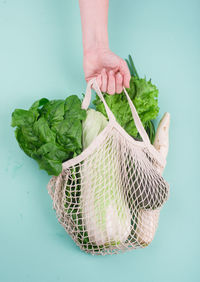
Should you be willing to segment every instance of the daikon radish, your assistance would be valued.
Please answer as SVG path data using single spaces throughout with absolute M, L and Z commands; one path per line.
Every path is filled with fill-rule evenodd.
M 154 210 L 140 210 L 138 214 L 138 223 L 136 231 L 137 237 L 137 239 L 140 245 L 145 246 L 146 246 L 151 243 L 154 237 L 157 228 L 159 217 L 160 211 L 161 210 L 158 209 Z M 163 116 L 158 126 L 155 137 L 154 144 L 153 144 L 157 151 L 160 152 L 163 157 L 166 158 L 168 153 L 169 143 L 169 133 L 170 119 L 170 115 L 167 111 Z M 157 167 L 158 173 L 162 174 L 164 167 L 163 168 L 159 167 Z

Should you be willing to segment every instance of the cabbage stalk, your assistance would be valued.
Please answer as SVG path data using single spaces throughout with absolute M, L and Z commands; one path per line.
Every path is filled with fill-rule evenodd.
M 82 184 L 81 203 L 82 214 L 83 220 L 90 242 L 99 246 L 102 245 L 119 245 L 126 241 L 131 231 L 131 214 L 123 194 L 123 187 L 121 186 L 119 161 L 116 153 L 109 154 L 114 148 L 111 142 L 105 144 L 101 149 L 97 148 L 84 162 L 81 169 Z M 92 109 L 87 110 L 87 116 L 85 121 L 83 121 L 83 149 L 86 149 L 91 143 L 107 125 L 108 122 L 103 114 Z

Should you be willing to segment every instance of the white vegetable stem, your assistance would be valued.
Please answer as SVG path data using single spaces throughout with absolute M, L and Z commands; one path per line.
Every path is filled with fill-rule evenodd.
M 158 208 L 157 210 L 141 210 L 139 211 L 138 220 L 137 231 L 136 229 L 138 241 L 141 245 L 145 246 L 149 244 L 153 239 L 157 228 L 159 217 L 160 212 Z M 163 157 L 166 158 L 168 153 L 169 143 L 169 133 L 170 119 L 170 115 L 167 111 L 163 116 L 158 126 L 155 137 L 154 144 L 153 144 L 157 151 L 160 152 Z M 164 168 L 158 167 L 157 169 L 160 174 L 162 174 Z
M 124 242 L 130 234 L 131 226 L 131 216 L 129 208 L 124 198 L 121 185 L 120 168 L 117 153 L 113 151 L 115 147 L 112 142 L 105 143 L 99 147 L 97 151 L 93 152 L 90 157 L 85 160 L 81 169 L 82 179 L 81 207 L 82 211 L 83 219 L 90 242 L 97 245 L 114 244 L 120 244 Z M 86 119 L 83 123 L 83 149 L 87 148 L 99 133 L 105 128 L 108 123 L 106 119 L 101 113 L 91 109 L 88 109 Z
M 166 159 L 168 153 L 169 145 L 169 133 L 170 119 L 170 115 L 167 111 L 163 116 L 158 126 L 155 137 L 154 144 L 153 144 L 157 151 L 160 152 L 164 159 Z M 159 171 L 161 174 L 165 168 L 161 169 Z

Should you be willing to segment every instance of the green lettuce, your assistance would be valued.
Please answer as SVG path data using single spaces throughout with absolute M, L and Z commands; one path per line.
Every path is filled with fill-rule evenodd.
M 154 126 L 153 121 L 157 116 L 159 112 L 158 101 L 158 90 L 156 86 L 152 84 L 151 80 L 146 80 L 146 78 L 139 78 L 131 57 L 129 55 L 129 61 L 127 61 L 130 70 L 131 76 L 130 84 L 130 88 L 126 89 L 135 107 L 144 127 L 148 134 L 151 142 L 153 142 L 155 135 L 155 130 Z M 110 95 L 106 93 L 103 93 L 106 102 L 111 110 L 115 116 L 117 121 L 127 132 L 130 135 L 136 139 L 141 139 L 133 120 L 131 110 L 124 92 L 120 94 Z M 96 94 L 96 98 L 93 102 L 96 107 L 96 110 L 100 112 L 107 117 L 104 105 Z

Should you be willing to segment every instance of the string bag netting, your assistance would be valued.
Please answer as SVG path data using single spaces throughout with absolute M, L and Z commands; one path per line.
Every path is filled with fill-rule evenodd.
M 158 223 L 159 213 L 161 208 L 168 198 L 169 186 L 162 176 L 160 172 L 165 165 L 165 161 L 158 151 L 151 144 L 134 106 L 128 94 L 124 88 L 125 93 L 132 112 L 133 120 L 143 141 L 137 141 L 130 136 L 117 122 L 113 114 L 106 103 L 95 79 L 88 83 L 85 96 L 82 105 L 82 109 L 88 109 L 91 98 L 91 88 L 94 89 L 101 100 L 104 104 L 108 118 L 107 125 L 82 153 L 78 156 L 63 163 L 62 173 L 58 177 L 53 176 L 48 185 L 48 191 L 53 201 L 53 206 L 59 221 L 81 250 L 93 254 L 101 255 L 118 253 L 122 251 L 144 247 L 148 245 L 153 239 Z

